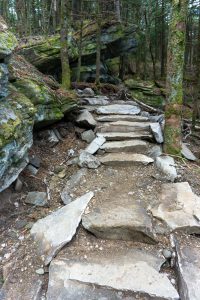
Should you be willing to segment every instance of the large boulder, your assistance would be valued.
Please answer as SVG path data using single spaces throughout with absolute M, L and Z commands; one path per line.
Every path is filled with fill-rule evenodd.
M 135 27 L 125 27 L 121 24 L 115 21 L 103 21 L 101 31 L 101 56 L 102 60 L 101 65 L 101 78 L 102 82 L 109 82 L 114 83 L 117 81 L 111 76 L 109 76 L 109 70 L 106 64 L 107 60 L 114 57 L 118 57 L 121 55 L 134 52 L 136 45 L 136 41 L 134 37 L 135 31 Z M 43 72 L 54 74 L 60 74 L 60 35 L 55 35 L 43 40 L 34 40 L 26 44 L 21 46 L 20 52 L 25 56 L 27 60 L 33 64 Z M 96 22 L 90 22 L 83 27 L 82 38 L 83 36 L 82 47 L 82 59 L 81 78 L 82 80 L 93 81 L 96 70 L 96 38 L 97 26 Z M 80 31 L 69 33 L 69 58 L 72 71 L 72 78 L 75 79 L 76 75 L 76 70 L 79 53 L 78 49 L 80 37 Z
M 0 17 L 0 192 L 8 187 L 11 183 L 15 181 L 18 176 L 28 163 L 28 157 L 27 152 L 32 145 L 33 135 L 32 133 L 34 125 L 39 126 L 45 125 L 56 121 L 62 119 L 67 112 L 76 106 L 76 95 L 71 92 L 67 92 L 62 90 L 57 82 L 39 72 L 34 66 L 29 63 L 22 57 L 15 54 L 11 56 L 12 52 L 17 45 L 17 41 L 13 34 L 9 32 L 8 28 L 4 21 Z

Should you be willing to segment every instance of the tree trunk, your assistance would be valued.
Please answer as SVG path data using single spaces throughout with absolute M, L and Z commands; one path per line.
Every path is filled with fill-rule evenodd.
M 68 54 L 68 29 L 67 10 L 67 0 L 61 0 L 61 56 L 62 76 L 62 87 L 66 89 L 70 89 L 71 84 L 70 77 L 70 70 Z
M 115 0 L 115 4 L 116 16 L 118 21 L 121 22 L 121 11 L 120 4 L 120 0 Z
M 96 42 L 97 46 L 96 53 L 96 78 L 95 82 L 98 87 L 100 84 L 100 74 L 101 56 L 101 24 L 100 7 L 100 1 L 98 0 L 97 7 L 97 27 Z
M 161 19 L 161 77 L 164 78 L 165 74 L 165 0 L 162 0 Z
M 186 22 L 188 4 L 188 0 L 171 0 L 172 8 L 172 15 L 169 30 L 168 54 L 167 77 L 166 85 L 167 99 L 167 104 L 165 110 L 165 137 L 164 152 L 171 154 L 180 154 L 181 152 L 182 137 L 181 130 L 181 117 L 183 98 L 183 78 L 184 62 L 185 44 Z

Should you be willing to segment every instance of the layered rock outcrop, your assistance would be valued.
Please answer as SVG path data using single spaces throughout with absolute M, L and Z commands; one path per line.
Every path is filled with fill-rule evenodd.
M 15 54 L 11 55 L 17 45 L 17 41 L 14 35 L 9 31 L 7 26 L 4 21 L 0 18 L 0 192 L 9 186 L 18 176 L 28 163 L 28 157 L 27 152 L 32 145 L 33 137 L 33 126 L 42 126 L 56 121 L 62 119 L 67 112 L 76 106 L 76 96 L 71 92 L 63 91 L 57 82 L 39 72 L 34 66 L 29 63 L 22 57 Z

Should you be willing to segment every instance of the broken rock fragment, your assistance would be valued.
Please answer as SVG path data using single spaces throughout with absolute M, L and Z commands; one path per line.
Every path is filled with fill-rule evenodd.
M 31 234 L 33 238 L 36 242 L 38 246 L 38 251 L 40 255 L 44 257 L 44 261 L 45 265 L 48 265 L 52 259 L 64 245 L 71 241 L 81 220 L 82 215 L 84 212 L 89 202 L 92 198 L 94 196 L 93 192 L 89 192 L 67 205 L 61 208 L 44 218 L 36 222 L 33 226 L 31 230 Z

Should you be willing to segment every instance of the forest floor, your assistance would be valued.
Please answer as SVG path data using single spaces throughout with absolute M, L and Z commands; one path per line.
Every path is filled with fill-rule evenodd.
M 78 165 L 67 166 L 67 162 L 70 158 L 71 153 L 78 154 L 81 149 L 85 149 L 87 144 L 81 140 L 74 125 L 65 121 L 63 121 L 50 127 L 57 128 L 63 127 L 67 132 L 67 136 L 55 146 L 50 147 L 48 141 L 43 138 L 40 132 L 36 132 L 30 154 L 40 158 L 41 164 L 37 175 L 32 175 L 25 170 L 20 176 L 23 182 L 23 190 L 18 194 L 13 186 L 1 193 L 0 198 L 0 280 L 0 289 L 4 282 L 9 288 L 9 298 L 4 299 L 26 300 L 35 299 L 32 294 L 38 289 L 42 295 L 40 299 L 45 299 L 48 281 L 48 269 L 37 254 L 37 246 L 32 241 L 30 234 L 30 229 L 35 222 L 63 206 L 60 194 L 70 176 L 78 171 Z M 118 198 L 122 197 L 133 198 L 142 203 L 147 210 L 158 203 L 159 196 L 163 182 L 162 177 L 154 166 L 152 164 L 145 166 L 102 166 L 95 170 L 88 170 L 78 186 L 73 191 L 73 197 L 78 197 L 89 191 L 94 191 L 95 195 L 88 207 L 88 213 L 96 207 L 101 207 L 104 201 L 112 199 L 114 195 Z M 169 235 L 158 234 L 158 243 L 153 245 L 129 241 L 99 239 L 80 226 L 76 235 L 70 243 L 62 249 L 58 255 L 59 259 L 65 258 L 70 259 L 77 257 L 84 261 L 89 257 L 106 257 L 113 253 L 119 253 L 128 249 L 141 249 L 153 254 L 157 253 L 161 257 L 163 249 L 171 249 Z M 178 181 L 187 181 L 195 193 L 200 196 L 200 166 L 197 162 L 193 163 L 185 160 L 176 161 L 179 177 Z M 37 207 L 26 204 L 24 200 L 30 191 L 48 192 L 50 196 L 47 207 Z M 198 236 L 188 236 L 180 233 L 179 239 L 187 243 L 196 244 L 200 248 L 200 240 Z M 176 285 L 176 273 L 174 268 L 166 264 L 162 269 Z M 196 156 L 200 159 L 200 148 L 188 138 L 190 148 Z M 64 165 L 65 174 L 64 178 L 60 178 L 55 170 Z M 37 269 L 44 269 L 45 275 L 37 275 Z M 127 296 L 121 299 L 135 299 Z M 142 297 L 136 299 L 147 299 Z

